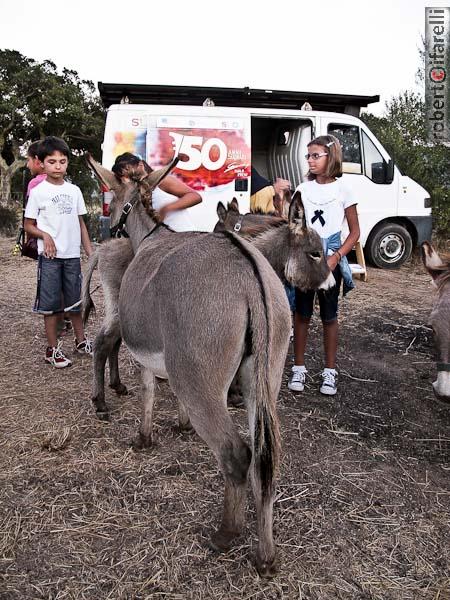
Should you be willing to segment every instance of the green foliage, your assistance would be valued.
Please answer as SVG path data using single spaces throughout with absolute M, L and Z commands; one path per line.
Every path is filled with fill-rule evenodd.
M 100 158 L 100 146 L 104 125 L 104 111 L 92 81 L 81 80 L 75 71 L 66 69 L 59 73 L 55 64 L 47 60 L 40 63 L 13 50 L 0 50 L 0 171 L 3 193 L 11 189 L 11 182 L 15 173 L 25 165 L 24 155 L 29 142 L 51 135 L 64 138 L 73 152 L 73 157 L 69 164 L 68 175 L 73 182 L 80 186 L 85 194 L 90 195 L 95 188 L 95 184 L 80 156 L 83 152 L 90 151 L 95 157 Z
M 430 193 L 433 205 L 433 218 L 435 230 L 438 235 L 448 235 L 450 230 L 450 147 L 442 145 L 430 145 L 426 137 L 426 126 L 424 102 L 418 94 L 411 92 L 405 92 L 386 104 L 386 110 L 383 117 L 377 117 L 368 113 L 362 115 L 363 120 L 378 138 L 394 160 L 402 174 L 409 176 L 420 184 Z

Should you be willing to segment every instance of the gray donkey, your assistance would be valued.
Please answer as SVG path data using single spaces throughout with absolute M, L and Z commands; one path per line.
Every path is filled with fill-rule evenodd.
M 264 576 L 273 576 L 276 571 L 276 553 L 273 538 L 273 513 L 274 483 L 279 459 L 280 439 L 276 405 L 289 340 L 290 314 L 283 286 L 265 258 L 247 242 L 231 234 L 185 235 L 182 243 L 177 235 L 159 224 L 144 209 L 141 198 L 148 195 L 173 166 L 154 172 L 138 183 L 119 184 L 114 175 L 90 159 L 91 166 L 115 195 L 111 203 L 112 222 L 122 227 L 125 222 L 135 256 L 124 274 L 119 295 L 119 314 L 122 336 L 130 351 L 141 367 L 142 379 L 143 413 L 139 436 L 139 446 L 150 446 L 152 442 L 152 418 L 156 375 L 167 379 L 195 430 L 210 448 L 216 457 L 225 480 L 225 495 L 221 525 L 212 537 L 212 547 L 225 551 L 242 529 L 248 471 L 252 465 L 251 478 L 257 513 L 258 546 L 256 560 L 257 571 Z M 240 437 L 227 409 L 226 400 L 228 388 L 237 370 L 241 371 L 248 413 L 252 450 Z
M 242 529 L 247 475 L 251 465 L 251 478 L 257 511 L 258 545 L 256 565 L 260 575 L 271 576 L 276 572 L 276 558 L 272 532 L 274 485 L 280 446 L 279 428 L 275 405 L 280 386 L 290 332 L 290 312 L 281 282 L 263 255 L 250 244 L 232 234 L 176 234 L 158 223 L 152 210 L 147 213 L 141 201 L 150 205 L 151 191 L 175 164 L 153 173 L 140 182 L 121 184 L 111 173 L 90 159 L 90 164 L 102 180 L 115 194 L 111 207 L 112 222 L 120 229 L 126 224 L 134 256 L 124 275 L 120 286 L 118 314 L 123 338 L 133 356 L 141 364 L 143 389 L 143 414 L 137 446 L 151 446 L 155 376 L 167 378 L 178 399 L 185 421 L 189 420 L 198 434 L 204 439 L 216 457 L 225 480 L 225 493 L 222 523 L 212 538 L 213 548 L 226 550 Z M 239 370 L 248 414 L 252 451 L 240 437 L 227 410 L 226 399 L 230 383 Z M 292 255 L 287 273 L 293 278 L 298 257 Z M 291 228 L 303 230 L 300 214 L 291 221 Z
M 219 220 L 214 231 L 235 230 L 249 239 L 267 259 L 282 280 L 289 279 L 302 289 L 328 288 L 334 284 L 334 279 L 327 266 L 319 237 L 313 231 L 306 228 L 300 196 L 292 205 L 288 221 L 278 217 L 271 217 L 253 214 L 241 215 L 236 199 L 228 204 L 228 210 L 219 202 L 217 209 Z M 109 361 L 110 385 L 118 394 L 126 394 L 127 390 L 119 378 L 118 355 L 121 342 L 120 325 L 118 310 L 118 300 L 121 283 L 124 273 L 134 257 L 133 249 L 128 239 L 118 239 L 104 243 L 90 258 L 83 278 L 83 318 L 86 323 L 93 305 L 89 290 L 93 272 L 98 263 L 100 276 L 105 296 L 105 318 L 94 344 L 94 381 L 92 398 L 98 417 L 103 420 L 109 420 L 109 412 L 105 400 L 104 384 L 106 359 Z M 193 235 L 204 235 L 206 234 L 176 233 L 178 243 L 183 243 Z M 180 413 L 180 429 L 189 429 L 190 425 Z
M 425 267 L 431 276 L 437 292 L 428 323 L 432 326 L 437 358 L 437 378 L 433 385 L 435 397 L 446 405 L 450 407 L 450 255 L 440 256 L 428 241 L 422 243 L 422 259 Z

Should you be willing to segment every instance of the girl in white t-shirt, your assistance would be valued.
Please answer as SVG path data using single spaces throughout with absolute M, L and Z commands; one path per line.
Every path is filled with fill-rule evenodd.
M 323 325 L 324 335 L 325 367 L 323 371 L 320 392 L 327 395 L 334 395 L 337 390 L 336 360 L 338 340 L 338 323 L 337 316 L 339 292 L 342 280 L 344 280 L 344 294 L 353 286 L 346 256 L 358 240 L 360 234 L 355 200 L 352 194 L 342 181 L 342 151 L 338 139 L 330 134 L 313 139 L 308 145 L 308 152 L 306 156 L 309 166 L 308 181 L 299 185 L 296 192 L 300 192 L 304 207 L 307 226 L 316 230 L 322 238 L 328 265 L 336 280 L 336 286 L 327 291 L 321 290 L 317 291 L 320 308 L 320 314 Z M 312 289 L 306 292 L 296 289 L 296 306 L 294 318 L 294 353 L 295 357 L 292 376 L 288 384 L 289 389 L 298 392 L 303 391 L 307 372 L 305 365 L 305 352 L 310 321 L 313 313 L 315 293 Z M 345 241 L 341 244 L 341 231 L 345 218 L 348 224 L 349 234 Z
M 177 232 L 190 231 L 194 228 L 189 212 L 189 208 L 198 204 L 202 201 L 202 197 L 198 193 L 174 176 L 169 176 L 165 177 L 156 188 L 152 191 L 152 208 L 157 211 L 161 220 L 172 229 Z M 132 175 L 144 176 L 151 172 L 151 168 L 138 157 L 132 153 L 126 152 L 116 158 L 112 170 L 121 181 L 128 181 Z

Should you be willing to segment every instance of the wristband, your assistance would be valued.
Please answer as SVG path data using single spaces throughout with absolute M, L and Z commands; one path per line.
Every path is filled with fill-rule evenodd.
M 336 249 L 335 254 L 337 254 L 339 258 L 339 261 L 342 260 L 342 255 L 339 250 L 337 250 Z

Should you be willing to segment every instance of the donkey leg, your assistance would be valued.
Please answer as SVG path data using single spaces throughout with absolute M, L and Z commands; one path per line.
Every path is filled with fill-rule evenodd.
M 242 444 L 241 448 L 236 449 L 231 447 L 223 448 L 222 457 L 229 470 L 227 474 L 223 471 L 225 479 L 224 498 L 223 510 L 221 522 L 218 530 L 211 535 L 210 546 L 217 551 L 227 551 L 231 546 L 233 541 L 242 531 L 244 523 L 245 504 L 247 483 L 247 475 L 251 460 L 251 452 L 248 446 L 241 440 Z
M 105 401 L 105 392 L 104 387 L 105 369 L 106 361 L 110 351 L 111 343 L 104 327 L 102 327 L 95 339 L 94 344 L 93 369 L 93 387 L 91 399 L 95 407 L 97 416 L 102 420 L 109 420 L 109 411 Z
M 152 370 L 148 368 L 143 367 L 141 368 L 142 390 L 142 417 L 139 432 L 137 437 L 133 442 L 133 448 L 136 450 L 140 450 L 144 448 L 148 448 L 153 445 L 152 426 L 153 413 L 155 390 L 155 376 Z
M 224 501 L 222 518 L 219 528 L 211 537 L 211 546 L 218 551 L 225 551 L 229 549 L 234 538 L 241 533 L 244 521 L 244 513 L 248 471 L 251 461 L 251 452 L 248 446 L 241 438 L 227 411 L 225 397 L 219 402 L 214 398 L 207 399 L 203 396 L 202 406 L 198 406 L 198 390 L 194 404 L 185 399 L 185 405 L 190 408 L 190 416 L 193 427 L 199 436 L 205 441 L 216 457 L 225 480 Z
M 121 344 L 121 338 L 119 338 L 114 345 L 112 350 L 109 355 L 108 360 L 109 364 L 110 380 L 109 386 L 119 395 L 125 395 L 129 393 L 125 385 L 121 382 L 120 377 L 119 370 L 118 357 Z
M 179 427 L 180 431 L 185 432 L 193 432 L 193 428 L 189 418 L 189 415 L 183 402 L 178 398 L 178 415 Z

